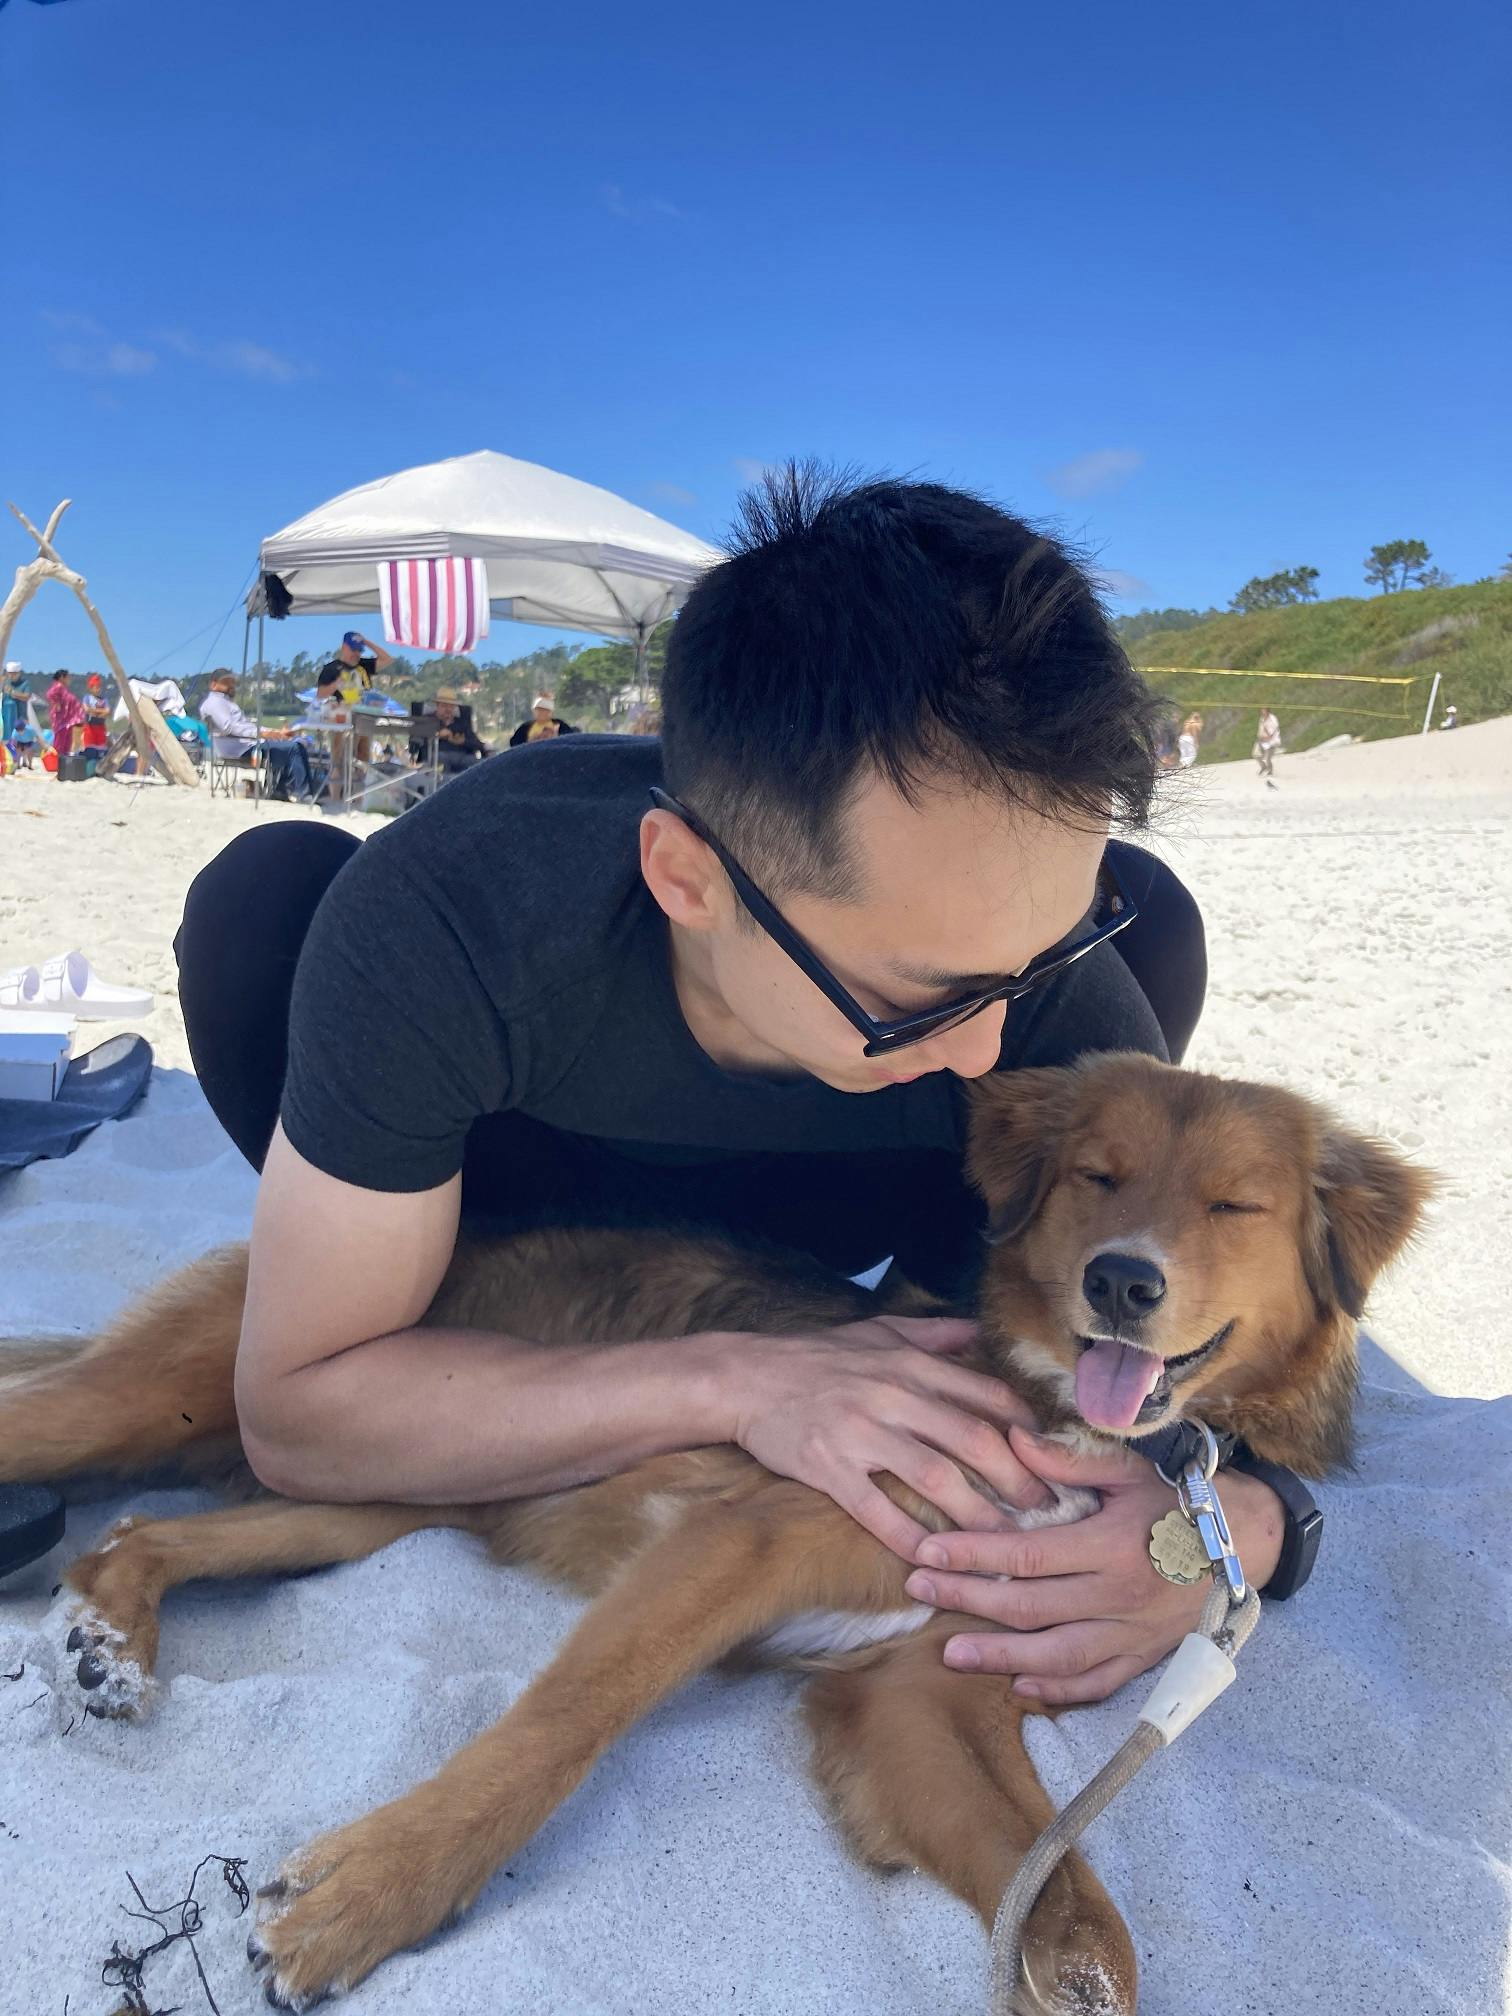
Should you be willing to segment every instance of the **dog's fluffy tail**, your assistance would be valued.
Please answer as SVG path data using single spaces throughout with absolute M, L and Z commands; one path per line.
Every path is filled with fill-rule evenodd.
M 55 1339 L 0 1343 L 0 1482 L 51 1481 L 85 1473 L 136 1474 L 188 1456 L 208 1441 L 221 1455 L 237 1447 L 233 1380 L 247 1278 L 247 1247 L 238 1244 L 204 1256 L 135 1303 L 95 1339 L 85 1344 Z

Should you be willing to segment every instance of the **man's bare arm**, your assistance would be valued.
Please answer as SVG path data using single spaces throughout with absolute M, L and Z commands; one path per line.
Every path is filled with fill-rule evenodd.
M 452 1257 L 459 1216 L 460 1178 L 429 1192 L 394 1194 L 357 1189 L 312 1167 L 290 1144 L 279 1127 L 269 1150 L 254 1221 L 249 1289 L 237 1369 L 237 1407 L 248 1456 L 263 1482 L 287 1495 L 337 1500 L 388 1499 L 417 1503 L 472 1502 L 539 1493 L 622 1470 L 649 1456 L 727 1439 L 732 1428 L 718 1406 L 712 1339 L 688 1338 L 630 1345 L 546 1347 L 496 1334 L 414 1327 L 429 1305 Z
M 478 1502 L 533 1495 L 622 1471 L 653 1455 L 733 1441 L 777 1472 L 821 1489 L 910 1563 L 924 1531 L 873 1482 L 880 1471 L 902 1478 L 962 1526 L 1004 1524 L 962 1473 L 967 1465 L 1012 1504 L 1041 1505 L 1051 1495 L 1009 1449 L 1004 1429 L 1033 1417 L 1003 1384 L 950 1358 L 975 1335 L 961 1320 L 877 1316 L 795 1337 L 723 1332 L 642 1342 L 548 1346 L 472 1330 L 416 1329 L 454 1253 L 460 1196 L 458 1179 L 425 1193 L 396 1195 L 359 1189 L 320 1173 L 277 1130 L 266 1161 L 254 1225 L 250 1281 L 237 1368 L 237 1405 L 246 1451 L 263 1483 L 289 1497 L 424 1503 Z

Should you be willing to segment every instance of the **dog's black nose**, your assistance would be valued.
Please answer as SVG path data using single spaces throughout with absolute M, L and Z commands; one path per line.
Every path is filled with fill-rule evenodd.
M 1166 1281 L 1158 1267 L 1148 1260 L 1125 1253 L 1111 1251 L 1096 1255 L 1084 1270 L 1083 1291 L 1087 1302 L 1097 1313 L 1114 1326 L 1137 1324 L 1150 1315 L 1162 1300 L 1166 1291 Z

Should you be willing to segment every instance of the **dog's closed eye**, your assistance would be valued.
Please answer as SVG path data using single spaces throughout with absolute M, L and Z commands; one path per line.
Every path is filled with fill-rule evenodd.
M 1210 1203 L 1208 1209 L 1210 1214 L 1256 1215 L 1265 1215 L 1267 1207 L 1256 1203 L 1227 1199 L 1219 1199 Z
M 1118 1178 L 1108 1172 L 1083 1168 L 1076 1172 L 1079 1177 L 1090 1184 L 1109 1191 L 1115 1191 L 1118 1187 Z

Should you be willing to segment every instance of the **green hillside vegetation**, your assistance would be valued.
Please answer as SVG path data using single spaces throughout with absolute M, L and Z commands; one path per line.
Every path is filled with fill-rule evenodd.
M 1307 748 L 1344 733 L 1371 740 L 1420 730 L 1436 671 L 1443 675 L 1433 718 L 1452 702 L 1462 725 L 1512 712 L 1512 581 L 1491 581 L 1299 604 L 1244 614 L 1217 614 L 1193 626 L 1148 634 L 1129 644 L 1132 658 L 1180 716 L 1197 707 L 1203 714 L 1202 760 L 1227 760 L 1249 755 L 1259 708 L 1268 703 L 1276 710 L 1288 749 Z M 1212 678 L 1188 667 L 1335 675 L 1327 680 Z M 1412 683 L 1386 686 L 1345 683 L 1344 675 L 1367 675 Z

